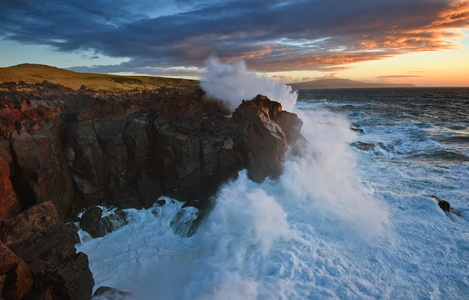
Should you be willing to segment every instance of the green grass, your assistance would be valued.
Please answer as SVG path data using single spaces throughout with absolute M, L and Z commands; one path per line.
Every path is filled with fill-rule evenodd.
M 103 74 L 79 73 L 44 65 L 30 64 L 23 64 L 5 68 L 0 68 L 0 83 L 5 82 L 17 82 L 22 81 L 32 84 L 46 80 L 49 82 L 62 85 L 74 89 L 78 89 L 83 85 L 90 89 L 117 91 L 134 90 L 132 89 L 147 90 L 156 89 L 164 86 L 169 87 L 198 86 L 199 82 L 195 80 L 144 76 L 123 76 Z

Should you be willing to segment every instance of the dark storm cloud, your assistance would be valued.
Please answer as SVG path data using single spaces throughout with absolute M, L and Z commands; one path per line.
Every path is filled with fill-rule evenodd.
M 449 40 L 457 35 L 451 29 L 469 26 L 469 3 L 444 0 L 397 0 L 367 1 L 363 0 L 219 1 L 215 0 L 185 1 L 135 1 L 125 0 L 109 1 L 103 0 L 90 2 L 69 0 L 21 1 L 22 5 L 6 4 L 12 1 L 0 1 L 0 37 L 25 43 L 50 45 L 58 51 L 92 50 L 96 53 L 114 57 L 127 57 L 131 60 L 118 66 L 97 67 L 96 71 L 107 70 L 137 72 L 149 67 L 158 68 L 202 66 L 204 61 L 209 55 L 216 54 L 223 60 L 244 59 L 250 67 L 263 71 L 314 70 L 326 70 L 356 62 L 380 59 L 408 52 L 437 50 L 455 47 Z M 160 11 L 164 4 L 166 11 L 163 15 Z

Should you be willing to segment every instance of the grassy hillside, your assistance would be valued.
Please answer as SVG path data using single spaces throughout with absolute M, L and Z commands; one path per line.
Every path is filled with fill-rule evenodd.
M 102 74 L 83 73 L 79 73 L 58 68 L 45 65 L 31 64 L 23 64 L 15 66 L 0 69 L 0 83 L 13 81 L 17 83 L 23 81 L 26 83 L 33 83 L 42 82 L 46 80 L 51 83 L 60 84 L 73 89 L 78 89 L 83 85 L 91 89 L 101 89 L 115 91 L 138 89 L 154 89 L 163 86 L 171 87 L 186 86 L 193 86 L 198 85 L 198 81 L 193 80 L 158 77 L 142 76 L 122 76 Z

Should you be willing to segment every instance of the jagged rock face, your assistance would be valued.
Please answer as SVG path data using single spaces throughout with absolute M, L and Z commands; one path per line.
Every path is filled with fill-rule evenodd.
M 210 196 L 217 192 L 220 185 L 235 177 L 240 170 L 247 169 L 250 178 L 258 182 L 280 174 L 287 149 L 301 147 L 302 137 L 300 133 L 302 122 L 293 114 L 282 111 L 280 104 L 259 95 L 255 99 L 243 102 L 230 117 L 219 103 L 205 99 L 204 92 L 194 87 L 183 91 L 163 88 L 154 92 L 139 91 L 114 93 L 81 89 L 76 91 L 45 82 L 41 84 L 22 86 L 8 85 L 8 90 L 0 90 L 0 214 L 1 227 L 0 288 L 5 298 L 20 298 L 26 295 L 49 298 L 76 299 L 78 294 L 87 295 L 93 285 L 86 255 L 75 252 L 73 231 L 63 223 L 64 218 L 76 220 L 76 216 L 83 208 L 95 205 L 112 205 L 122 208 L 150 207 L 162 194 L 201 208 L 208 207 Z M 90 218 L 90 231 L 97 230 L 94 236 L 100 236 L 107 230 L 102 218 Z M 38 242 L 38 247 L 30 248 Z
M 230 118 L 220 104 L 205 100 L 203 92 L 194 88 L 183 92 L 165 89 L 154 92 L 119 93 L 99 92 L 82 89 L 75 91 L 44 83 L 32 91 L 3 92 L 0 96 L 3 107 L 0 113 L 1 149 L 0 167 L 6 170 L 0 178 L 8 185 L 7 175 L 23 209 L 46 200 L 54 201 L 60 216 L 72 218 L 85 207 L 93 205 L 114 205 L 122 208 L 151 206 L 159 196 L 164 195 L 203 206 L 210 195 L 216 192 L 219 185 L 236 176 L 239 170 L 247 168 L 250 178 L 258 182 L 269 176 L 274 177 L 280 174 L 288 144 L 294 146 L 300 135 L 301 122 L 295 115 L 281 110 L 281 105 L 260 95 L 250 101 L 244 101 Z M 9 201 L 11 211 L 16 208 L 14 201 Z
M 265 97 L 259 95 L 251 101 L 245 101 L 237 108 L 233 114 L 232 121 L 236 125 L 235 140 L 235 148 L 238 152 L 243 154 L 248 172 L 248 176 L 254 181 L 259 182 L 263 181 L 266 177 L 277 177 L 281 172 L 282 164 L 285 159 L 285 153 L 287 150 L 287 142 L 286 135 L 282 128 L 277 122 L 282 111 L 280 103 L 270 101 Z
M 22 299 L 27 295 L 31 298 L 37 297 L 47 291 L 59 299 L 85 299 L 90 297 L 94 282 L 88 266 L 88 260 L 86 255 L 82 253 L 77 254 L 73 244 L 73 234 L 70 229 L 61 222 L 54 205 L 50 200 L 33 206 L 16 216 L 2 220 L 2 226 L 0 236 L 0 278 L 3 277 L 3 288 L 1 294 L 4 299 Z

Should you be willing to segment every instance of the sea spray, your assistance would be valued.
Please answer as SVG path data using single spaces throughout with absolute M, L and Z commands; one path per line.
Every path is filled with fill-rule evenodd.
M 297 205 L 304 211 L 310 209 L 309 213 L 322 221 L 328 220 L 352 229 L 361 236 L 366 236 L 380 233 L 382 229 L 388 227 L 389 223 L 388 211 L 373 198 L 370 191 L 363 186 L 356 174 L 356 155 L 349 146 L 356 138 L 356 133 L 350 129 L 350 125 L 345 116 L 336 114 L 325 110 L 318 109 L 310 111 L 295 111 L 303 121 L 302 133 L 309 142 L 303 150 L 302 156 L 289 158 L 285 164 L 284 173 L 278 182 L 283 186 L 282 191 L 294 193 L 286 198 L 298 201 Z M 292 186 L 296 188 L 287 188 Z
M 467 242 L 469 237 L 467 199 L 469 169 L 467 162 L 427 164 L 391 150 L 383 157 L 372 147 L 368 150 L 355 149 L 350 142 L 355 140 L 373 143 L 377 148 L 382 140 L 390 144 L 407 122 L 396 122 L 407 102 L 391 111 L 399 99 L 382 101 L 382 107 L 368 102 L 371 97 L 365 93 L 359 107 L 349 100 L 336 103 L 329 97 L 320 96 L 318 102 L 300 101 L 304 135 L 312 148 L 301 156 L 288 155 L 284 167 L 284 172 L 279 178 L 258 184 L 249 180 L 244 171 L 219 191 L 214 209 L 203 221 L 195 235 L 188 238 L 174 234 L 171 224 L 183 204 L 167 198 L 165 206 L 142 210 L 128 210 L 132 220 L 129 224 L 102 238 L 90 240 L 77 245 L 78 250 L 88 254 L 97 287 L 105 285 L 132 292 L 132 299 L 447 299 L 466 299 L 469 292 L 467 265 L 469 261 Z M 428 194 L 435 194 L 450 201 L 462 216 L 447 215 Z M 417 120 L 426 120 L 428 114 L 441 123 L 441 113 L 419 110 Z M 365 131 L 358 135 L 349 129 L 350 120 Z M 364 91 L 342 91 L 348 95 L 361 95 Z M 386 94 L 394 99 L 394 90 Z M 387 130 L 376 125 L 385 123 Z M 408 143 L 407 147 L 422 147 Z M 435 128 L 440 125 L 430 120 Z M 422 127 L 416 126 L 417 133 Z
M 249 100 L 260 94 L 266 96 L 271 100 L 281 103 L 283 110 L 292 111 L 297 99 L 297 92 L 292 90 L 290 86 L 278 83 L 274 80 L 265 76 L 258 76 L 255 71 L 248 70 L 244 61 L 238 61 L 231 64 L 220 62 L 219 58 L 213 57 L 206 61 L 207 74 L 205 79 L 201 80 L 201 87 L 206 91 L 209 96 L 216 98 L 224 102 L 228 108 L 234 111 L 243 100 Z
M 375 202 L 369 193 L 354 176 L 355 157 L 349 145 L 356 137 L 345 117 L 323 111 L 305 113 L 297 111 L 304 122 L 303 133 L 309 143 L 299 156 L 288 154 L 283 173 L 278 179 L 256 183 L 248 179 L 246 171 L 241 171 L 236 179 L 223 186 L 217 194 L 214 208 L 202 222 L 194 236 L 186 237 L 184 233 L 197 213 L 193 209 L 186 214 L 181 203 L 167 198 L 165 205 L 145 210 L 128 210 L 131 223 L 101 239 L 90 240 L 78 245 L 78 249 L 88 254 L 97 287 L 105 285 L 129 292 L 137 299 L 299 299 L 315 297 L 344 297 L 353 291 L 360 280 L 360 275 L 344 249 L 344 245 L 348 248 L 361 247 L 363 242 L 357 241 L 356 236 L 371 238 L 379 234 L 388 222 L 388 212 Z M 210 95 L 228 102 L 232 109 L 243 100 L 262 94 L 281 103 L 284 109 L 293 110 L 297 95 L 289 88 L 248 70 L 243 62 L 224 64 L 213 58 L 208 63 L 208 75 L 202 86 Z M 375 293 L 369 287 L 362 291 L 355 291 L 355 295 L 365 296 Z M 336 291 L 344 282 L 345 277 L 347 284 L 343 291 Z M 365 279 L 361 284 L 372 286 Z M 346 276 L 347 272 L 356 273 Z M 342 270 L 336 270 L 338 264 Z
M 187 227 L 187 218 L 180 218 L 182 206 L 179 202 L 167 198 L 164 206 L 139 211 L 130 209 L 129 214 L 134 221 L 103 238 L 85 242 L 77 247 L 89 255 L 91 268 L 94 274 L 97 286 L 106 285 L 130 292 L 137 299 L 174 299 L 286 299 L 333 295 L 332 291 L 341 282 L 336 276 L 344 276 L 341 271 L 334 276 L 336 282 L 326 290 L 313 279 L 322 277 L 311 272 L 321 265 L 327 266 L 327 272 L 331 272 L 336 264 L 334 256 L 340 257 L 344 270 L 354 270 L 353 263 L 343 257 L 343 249 L 336 249 L 337 238 L 348 241 L 352 248 L 362 243 L 355 240 L 357 236 L 371 237 L 380 232 L 383 224 L 387 222 L 387 213 L 377 205 L 353 178 L 354 156 L 347 144 L 354 138 L 345 119 L 324 113 L 305 114 L 301 117 L 312 131 L 304 131 L 312 147 L 305 150 L 301 157 L 289 155 L 284 172 L 277 180 L 267 180 L 259 184 L 249 180 L 245 171 L 240 172 L 237 179 L 228 183 L 217 193 L 215 206 L 192 237 L 185 237 L 177 231 L 178 222 Z M 315 135 L 327 135 L 321 138 L 322 144 L 314 146 Z M 332 254 L 321 253 L 326 249 Z

